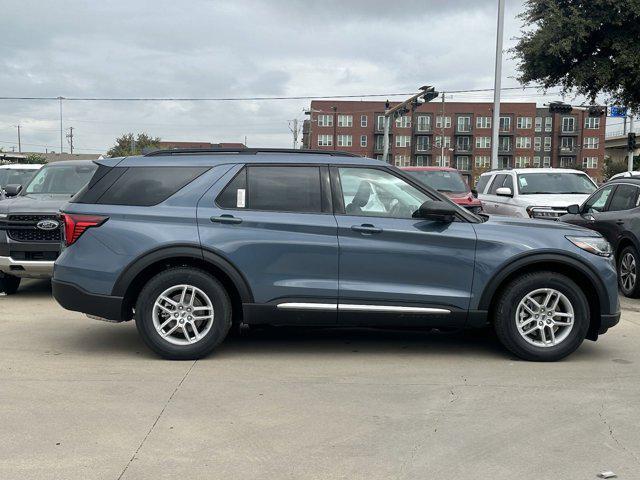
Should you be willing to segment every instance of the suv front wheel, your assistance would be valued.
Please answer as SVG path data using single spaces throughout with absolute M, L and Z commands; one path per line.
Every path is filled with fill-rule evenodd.
M 202 270 L 184 267 L 170 269 L 156 275 L 143 287 L 136 304 L 136 326 L 144 342 L 155 352 L 164 358 L 182 360 L 197 359 L 205 356 L 214 350 L 225 338 L 231 326 L 231 303 L 225 288 L 213 277 Z
M 21 278 L 10 275 L 0 273 L 0 293 L 4 293 L 7 295 L 12 295 L 17 293 L 19 286 L 21 282 Z
M 499 339 L 504 346 L 520 358 L 533 361 L 554 361 L 562 359 L 577 349 L 586 337 L 590 320 L 589 306 L 585 294 L 576 283 L 566 276 L 553 272 L 536 272 L 522 275 L 513 280 L 500 292 L 495 309 L 494 327 Z

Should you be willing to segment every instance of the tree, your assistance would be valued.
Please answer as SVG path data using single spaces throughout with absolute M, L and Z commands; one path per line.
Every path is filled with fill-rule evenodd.
M 45 164 L 47 159 L 43 156 L 36 153 L 33 153 L 28 155 L 26 159 L 22 160 L 21 163 L 30 164 Z
M 603 172 L 603 176 L 605 180 L 610 178 L 614 175 L 620 173 L 628 171 L 627 159 L 615 160 L 608 156 L 606 156 L 604 161 Z M 634 156 L 633 163 L 633 170 L 636 171 L 640 168 L 640 156 Z
M 162 140 L 158 137 L 152 137 L 143 132 L 144 133 L 138 133 L 136 138 L 133 133 L 124 134 L 116 139 L 115 144 L 112 148 L 107 151 L 107 156 L 112 157 L 135 155 L 141 154 L 145 148 L 151 148 L 149 149 L 159 148 L 159 142 Z
M 525 10 L 519 17 L 524 23 L 523 33 L 513 51 L 518 62 L 519 80 L 523 83 L 537 83 L 546 88 L 560 86 L 565 93 L 573 90 L 595 102 L 596 95 L 605 94 L 608 102 L 627 106 L 635 111 L 640 111 L 640 13 L 640 0 L 527 0 Z

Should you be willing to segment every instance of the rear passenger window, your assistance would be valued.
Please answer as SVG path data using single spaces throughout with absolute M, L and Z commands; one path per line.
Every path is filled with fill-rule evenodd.
M 478 193 L 484 193 L 484 190 L 490 178 L 490 175 L 485 175 L 480 177 L 476 185 L 476 189 Z
M 311 213 L 317 213 L 322 211 L 320 171 L 319 167 L 311 166 L 250 166 L 245 168 L 229 182 L 218 197 L 216 201 L 221 208 L 244 208 L 254 210 Z
M 118 178 L 98 200 L 97 203 L 102 204 L 140 206 L 151 206 L 162 202 L 174 194 L 210 168 L 207 167 L 130 167 Z

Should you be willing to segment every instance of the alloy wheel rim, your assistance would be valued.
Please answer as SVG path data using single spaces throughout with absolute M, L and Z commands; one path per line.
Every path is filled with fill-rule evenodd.
M 620 264 L 620 278 L 623 289 L 628 292 L 632 291 L 635 286 L 637 273 L 636 272 L 636 262 L 635 258 L 633 254 L 627 251 L 622 258 Z
M 160 294 L 154 303 L 152 314 L 153 323 L 157 332 L 164 340 L 175 345 L 192 345 L 202 340 L 212 328 L 214 321 L 214 309 L 211 301 L 205 292 L 195 286 L 182 284 L 170 287 Z
M 535 346 L 547 348 L 556 346 L 566 340 L 574 326 L 575 313 L 572 305 L 568 298 L 560 291 L 550 288 L 541 288 L 532 291 L 525 295 L 519 303 L 516 309 L 515 322 L 519 333 L 527 342 Z

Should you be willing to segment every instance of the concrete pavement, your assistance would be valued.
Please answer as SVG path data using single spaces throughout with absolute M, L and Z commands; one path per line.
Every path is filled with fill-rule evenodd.
M 30 281 L 15 297 L 0 297 L 0 333 L 3 339 L 0 361 L 0 479 L 354 479 L 425 478 L 478 479 L 591 479 L 602 470 L 614 470 L 620 479 L 640 479 L 640 311 L 625 309 L 621 323 L 596 343 L 588 341 L 567 360 L 550 365 L 519 361 L 504 351 L 488 332 L 449 334 L 360 330 L 277 329 L 252 332 L 246 337 L 228 340 L 212 357 L 195 362 L 173 362 L 157 359 L 138 339 L 134 324 L 106 324 L 63 310 L 52 300 L 46 283 Z

